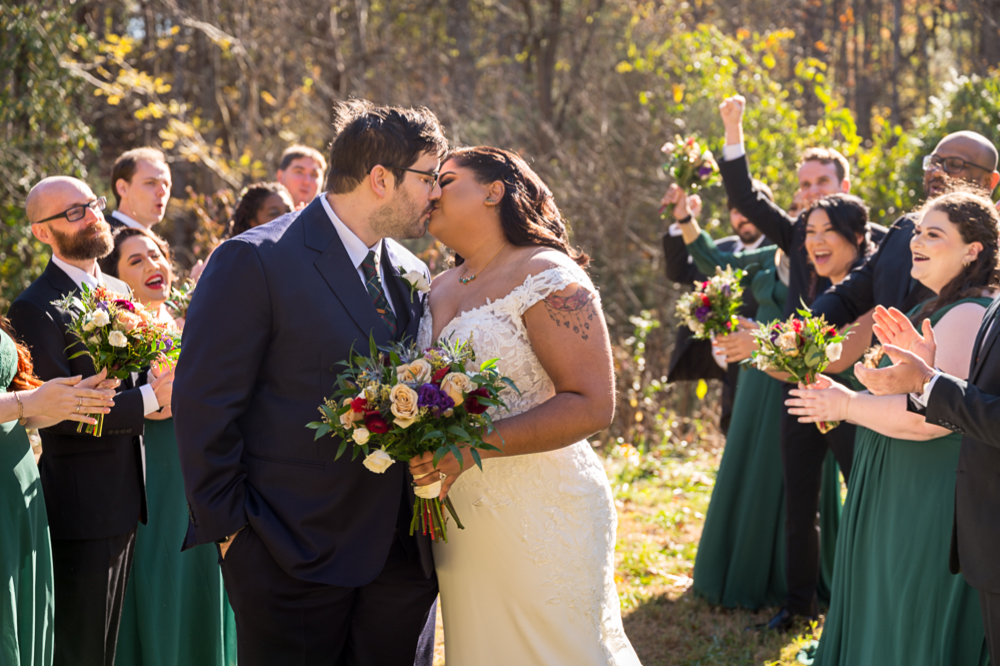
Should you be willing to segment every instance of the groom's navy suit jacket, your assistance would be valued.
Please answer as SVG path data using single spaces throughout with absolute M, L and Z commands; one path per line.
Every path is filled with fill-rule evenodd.
M 295 579 L 350 588 L 365 585 L 379 576 L 396 534 L 413 557 L 419 556 L 428 577 L 434 572 L 428 542 L 408 537 L 409 508 L 413 504 L 405 464 L 395 463 L 383 474 L 372 473 L 348 454 L 334 461 L 339 442 L 328 436 L 316 441 L 306 424 L 319 419 L 318 407 L 333 391 L 338 362 L 347 359 L 352 349 L 366 354 L 370 332 L 381 347 L 393 341 L 321 202 L 318 198 L 304 210 L 286 215 L 225 242 L 215 251 L 197 287 L 188 312 L 174 384 L 172 407 L 191 520 L 183 548 L 218 540 L 249 523 L 280 567 Z M 399 275 L 399 267 L 427 272 L 426 266 L 398 244 L 386 239 L 381 260 L 401 336 L 416 337 L 423 305 Z

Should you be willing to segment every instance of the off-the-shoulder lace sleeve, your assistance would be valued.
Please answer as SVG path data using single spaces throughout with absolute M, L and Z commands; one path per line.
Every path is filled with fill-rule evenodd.
M 522 285 L 511 292 L 508 296 L 508 311 L 517 316 L 521 316 L 533 305 L 555 292 L 562 290 L 574 283 L 578 283 L 594 294 L 595 303 L 599 303 L 599 296 L 588 275 L 582 269 L 577 267 L 556 266 L 532 275 L 528 275 Z

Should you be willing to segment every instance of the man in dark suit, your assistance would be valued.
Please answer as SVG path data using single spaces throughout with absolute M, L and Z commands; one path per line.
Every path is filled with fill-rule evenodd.
M 720 426 L 725 434 L 728 430 L 740 368 L 738 364 L 717 361 L 718 356 L 713 356 L 711 341 L 695 339 L 689 327 L 681 324 L 678 328 L 673 351 L 670 360 L 667 378 L 668 382 L 717 379 L 722 380 L 722 392 Z M 688 253 L 679 225 L 694 217 L 673 215 L 674 221 L 662 237 L 666 275 L 668 280 L 690 288 L 692 283 L 707 280 L 706 276 L 699 271 Z M 755 226 L 733 206 L 729 206 L 730 222 L 735 234 L 715 241 L 718 248 L 725 252 L 739 252 L 771 244 Z M 757 303 L 748 287 L 744 292 L 744 303 L 739 315 L 752 319 L 756 315 Z M 754 186 L 768 198 L 774 199 L 770 189 L 761 181 L 754 181 Z M 700 207 L 700 199 L 695 195 L 688 199 L 689 208 L 695 213 Z M 675 210 L 665 195 L 662 205 Z
M 767 625 L 769 629 L 786 630 L 791 628 L 798 617 L 812 619 L 818 616 L 818 601 L 816 591 L 820 569 L 819 539 L 817 518 L 823 466 L 828 450 L 832 450 L 845 479 L 849 479 L 854 447 L 854 427 L 845 425 L 823 434 L 813 424 L 801 424 L 785 411 L 782 417 L 780 432 L 786 512 L 785 535 L 787 593 L 786 604 Z M 726 143 L 719 167 L 729 200 L 790 258 L 789 292 L 785 308 L 785 316 L 790 316 L 830 285 L 828 280 L 818 278 L 809 266 L 808 254 L 805 248 L 806 221 L 804 215 L 796 219 L 754 190 L 743 145 L 742 117 L 745 101 L 740 95 L 723 101 L 720 110 L 726 132 Z M 804 208 L 824 196 L 850 191 L 849 164 L 840 153 L 832 149 L 812 148 L 804 152 L 798 171 L 800 197 Z M 885 228 L 869 223 L 868 231 L 872 241 L 877 243 L 885 234 Z M 792 384 L 785 384 L 786 395 Z
M 55 595 L 55 664 L 109 666 L 113 663 L 122 605 L 132 558 L 137 522 L 146 519 L 142 439 L 144 416 L 169 404 L 172 376 L 167 373 L 153 383 L 136 388 L 134 379 L 123 382 L 116 396 L 114 408 L 105 416 L 102 437 L 77 432 L 76 424 L 69 421 L 41 430 L 42 450 L 40 469 L 52 540 Z M 83 283 L 103 286 L 122 294 L 130 293 L 126 283 L 102 274 L 96 262 L 113 248 L 109 227 L 101 212 L 105 204 L 83 183 L 73 178 L 57 177 L 44 179 L 30 191 L 25 207 L 36 239 L 52 247 L 53 256 L 45 271 L 12 304 L 8 316 L 20 339 L 30 348 L 36 373 L 43 380 L 74 375 L 91 376 L 96 372 L 89 355 L 69 359 L 84 347 L 66 330 L 72 314 L 51 303 L 77 291 Z
M 434 626 L 431 613 L 438 588 L 427 538 L 409 536 L 413 495 L 405 465 L 394 464 L 383 474 L 374 474 L 348 455 L 335 460 L 339 442 L 328 437 L 316 441 L 305 423 L 316 420 L 317 408 L 333 390 L 338 362 L 368 347 L 369 335 L 381 346 L 416 335 L 424 304 L 412 294 L 400 274 L 415 269 L 429 276 L 425 265 L 388 237 L 416 238 L 424 235 L 431 210 L 429 197 L 446 144 L 436 117 L 426 109 L 387 108 L 358 102 L 341 106 L 325 192 L 306 207 L 222 243 L 200 281 L 189 310 L 177 372 L 173 411 L 191 518 L 184 548 L 215 541 L 219 543 L 225 585 L 236 615 L 240 666 L 288 663 L 405 666 L 413 665 L 422 629 Z M 430 650 L 417 661 L 430 663 Z
M 912 255 L 909 246 L 915 225 L 914 215 L 906 214 L 894 222 L 876 252 L 864 265 L 853 271 L 846 279 L 817 298 L 812 307 L 815 314 L 823 314 L 830 323 L 839 327 L 854 321 L 878 305 L 898 308 L 905 313 L 934 295 L 927 288 L 911 277 Z M 931 154 L 924 158 L 923 190 L 928 199 L 947 192 L 957 180 L 992 192 L 1000 181 L 1000 175 L 997 171 L 997 150 L 988 139 L 974 132 L 964 131 L 950 134 L 942 139 Z
M 859 380 L 875 395 L 909 394 L 908 409 L 925 416 L 927 422 L 962 434 L 955 493 L 955 516 L 950 563 L 952 573 L 962 573 L 969 584 L 979 591 L 982 617 L 992 662 L 1000 660 L 1000 501 L 1000 485 L 996 482 L 1000 467 L 1000 344 L 1000 299 L 996 299 L 986 312 L 973 348 L 968 381 L 942 373 L 934 368 L 936 349 L 932 330 L 924 326 L 925 338 L 920 335 L 902 312 L 879 307 L 876 311 L 877 331 L 895 365 L 876 370 L 857 365 L 854 369 Z
M 148 230 L 163 220 L 170 197 L 172 182 L 170 170 L 163 153 L 156 148 L 143 147 L 124 152 L 116 161 L 113 167 L 111 179 L 112 188 L 117 202 L 116 210 L 109 216 L 108 222 L 112 227 L 123 226 Z

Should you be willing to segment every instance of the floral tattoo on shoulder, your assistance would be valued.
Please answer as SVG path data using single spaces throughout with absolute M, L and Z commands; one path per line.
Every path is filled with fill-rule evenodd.
M 559 326 L 581 336 L 583 340 L 588 340 L 592 324 L 597 316 L 594 294 L 582 286 L 578 286 L 574 292 L 567 296 L 560 296 L 552 293 L 542 301 L 551 320 Z

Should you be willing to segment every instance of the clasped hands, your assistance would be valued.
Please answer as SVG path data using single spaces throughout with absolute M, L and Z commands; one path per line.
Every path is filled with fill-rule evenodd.
M 923 335 L 917 331 L 906 315 L 897 309 L 878 306 L 875 311 L 873 331 L 894 365 L 877 369 L 868 368 L 860 363 L 855 364 L 855 376 L 874 395 L 891 395 L 923 392 L 924 384 L 933 376 L 936 353 L 936 341 L 929 319 L 922 322 Z M 785 403 L 792 415 L 799 416 L 799 422 L 810 423 L 849 420 L 850 401 L 858 394 L 820 374 L 815 383 L 807 386 L 800 383 L 798 388 L 790 391 L 791 398 Z

